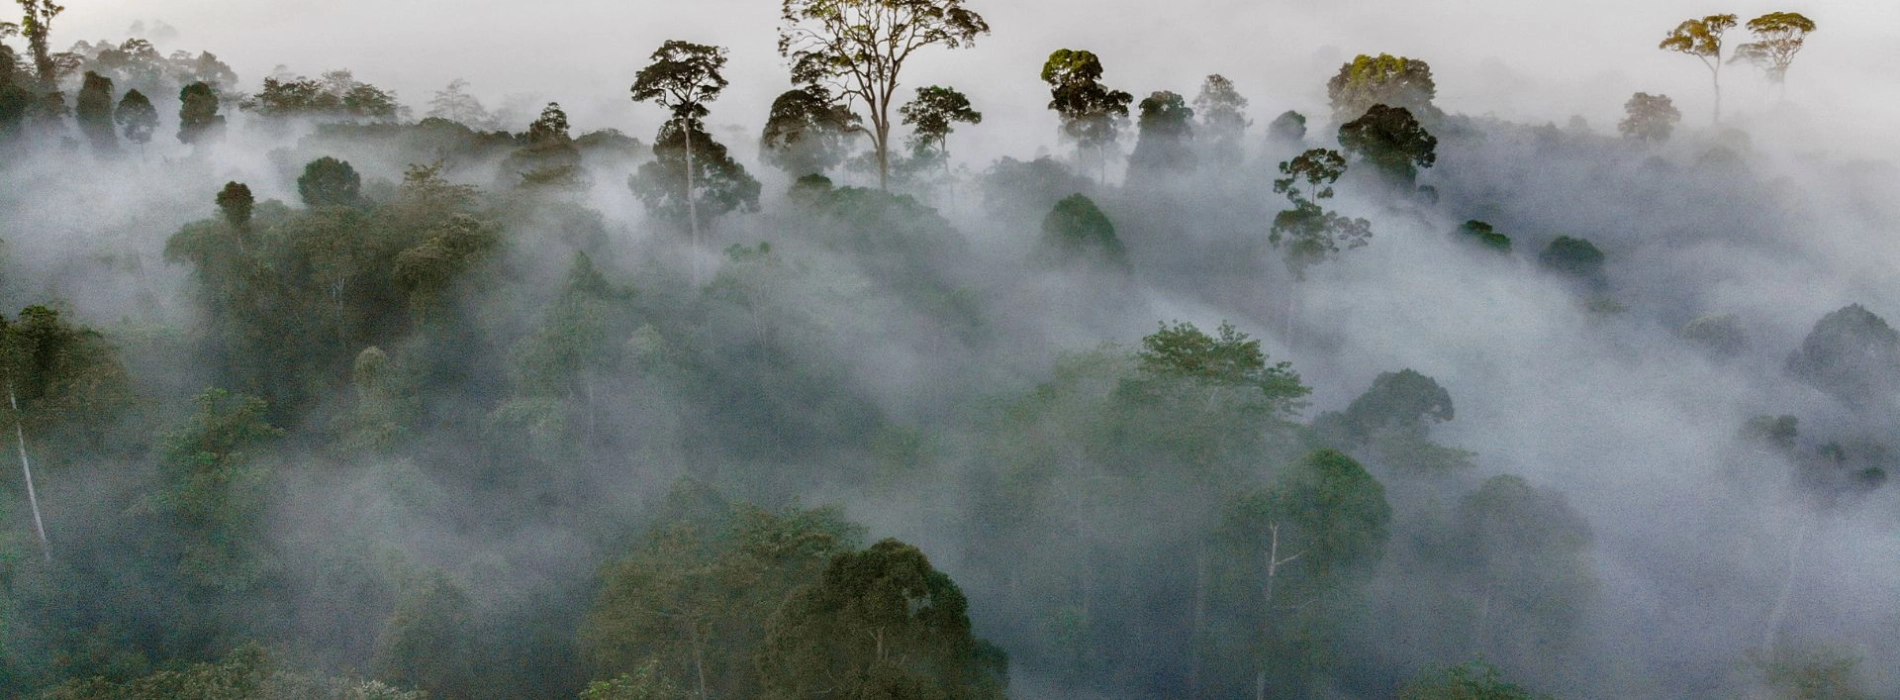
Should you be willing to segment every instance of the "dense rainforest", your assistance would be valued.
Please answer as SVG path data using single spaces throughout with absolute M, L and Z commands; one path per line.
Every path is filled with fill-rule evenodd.
M 0 479 L 0 695 L 45 698 L 1609 698 L 1868 698 L 1900 695 L 1900 499 L 1888 482 L 1900 450 L 1900 297 L 1893 285 L 1900 167 L 1789 138 L 1789 103 L 1721 107 L 1724 81 L 1784 85 L 1815 22 L 1796 12 L 1694 18 L 1626 49 L 1688 54 L 1714 77 L 1714 115 L 1686 117 L 1668 95 L 1633 92 L 1617 125 L 1519 123 L 1441 103 L 1429 58 L 1362 53 L 1310 82 L 1330 108 L 1303 114 L 1216 73 L 1199 84 L 1120 89 L 1109 52 L 1048 46 L 1046 122 L 1001 126 L 956 86 L 912 84 L 911 56 L 980 51 L 996 38 L 974 0 L 780 0 L 777 55 L 789 80 L 767 114 L 722 111 L 730 47 L 680 40 L 624 52 L 638 77 L 597 90 L 663 122 L 652 134 L 578 123 L 556 102 L 521 115 L 489 110 L 468 80 L 408 102 L 346 70 L 254 76 L 149 31 L 73 43 L 52 0 L 18 0 L 22 21 L 0 23 L 0 427 L 9 464 Z M 1050 146 L 981 163 L 956 158 L 959 137 L 983 128 L 1036 129 Z

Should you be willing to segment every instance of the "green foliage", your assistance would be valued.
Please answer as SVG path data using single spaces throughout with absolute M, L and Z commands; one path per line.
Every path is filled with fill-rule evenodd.
M 298 76 L 283 78 L 271 77 L 265 79 L 261 91 L 240 101 L 240 108 L 267 118 L 280 119 L 294 118 L 359 119 L 374 121 L 392 121 L 404 111 L 393 93 L 356 80 L 350 70 L 330 71 L 315 79 Z
M 308 163 L 298 181 L 298 191 L 304 203 L 311 208 L 338 206 L 349 207 L 358 206 L 363 203 L 361 192 L 361 178 L 348 162 L 327 156 Z
M 197 411 L 184 425 L 165 436 L 160 453 L 161 484 L 147 499 L 144 508 L 162 517 L 181 540 L 180 572 L 193 584 L 215 590 L 238 592 L 253 588 L 275 564 L 261 537 L 267 497 L 268 468 L 257 460 L 260 454 L 284 433 L 266 420 L 266 402 L 254 397 L 212 389 L 196 397 Z
M 1547 700 L 1549 696 L 1538 694 L 1503 679 L 1498 668 L 1482 661 L 1473 661 L 1459 665 L 1427 670 L 1401 688 L 1398 695 L 1401 700 Z
M 261 647 L 249 643 L 216 662 L 197 663 L 122 681 L 101 677 L 71 680 L 48 691 L 41 697 L 45 700 L 424 700 L 428 694 L 418 691 L 405 691 L 380 682 L 320 677 L 286 670 Z
M 457 583 L 439 570 L 432 570 L 407 583 L 395 609 L 379 634 L 370 666 L 371 674 L 381 680 L 419 689 L 445 697 L 465 697 L 477 689 L 471 645 L 477 637 L 469 597 Z
M 1737 17 L 1731 13 L 1683 21 L 1658 44 L 1660 49 L 1688 54 L 1699 58 L 1710 65 L 1712 70 L 1719 66 L 1723 32 L 1737 25 Z
M 1590 284 L 1594 287 L 1600 287 L 1606 284 L 1604 272 L 1605 255 L 1592 243 L 1585 239 L 1559 235 L 1538 256 L 1539 263 L 1547 268 Z
M 669 501 L 687 508 L 682 517 L 656 525 L 637 550 L 603 570 L 601 588 L 580 632 L 584 655 L 600 675 L 630 673 L 652 678 L 652 683 L 697 688 L 698 696 L 755 697 L 761 693 L 760 669 L 752 662 L 767 632 L 767 621 L 797 588 L 815 583 L 831 558 L 855 549 L 863 528 L 845 520 L 837 508 L 766 510 L 748 505 L 732 506 L 720 501 L 690 505 L 691 492 L 676 489 Z
M 518 181 L 505 182 L 508 185 L 543 186 L 574 188 L 585 182 L 584 173 L 580 170 L 581 153 L 570 133 L 568 117 L 558 103 L 550 102 L 523 135 L 526 145 L 512 153 L 502 165 L 503 172 L 518 176 Z
M 232 181 L 227 183 L 215 198 L 216 204 L 226 222 L 235 229 L 244 230 L 249 228 L 255 207 L 255 199 L 248 185 Z
M 180 126 L 178 137 L 183 144 L 192 145 L 211 142 L 221 138 L 225 124 L 225 116 L 219 115 L 220 99 L 217 89 L 203 82 L 195 82 L 184 87 L 180 93 Z
M 1665 95 L 1654 95 L 1638 92 L 1625 104 L 1626 118 L 1619 123 L 1618 128 L 1625 138 L 1645 142 L 1661 142 L 1667 140 L 1681 119 L 1681 112 L 1674 107 L 1672 99 Z
M 1393 187 L 1409 192 L 1415 188 L 1418 168 L 1431 168 L 1436 162 L 1437 138 L 1425 130 L 1408 108 L 1374 104 L 1358 118 L 1341 126 L 1338 137 L 1342 149 L 1382 173 Z
M 1157 91 L 1139 103 L 1141 115 L 1138 122 L 1139 133 L 1136 147 L 1130 159 L 1131 176 L 1139 173 L 1178 172 L 1190 168 L 1193 162 L 1193 153 L 1189 146 L 1193 138 L 1193 112 L 1181 95 L 1166 91 Z
M 120 101 L 112 119 L 123 129 L 123 134 L 126 139 L 142 147 L 150 141 L 157 125 L 158 117 L 156 109 L 144 94 L 135 89 L 127 92 Z
M 1804 15 L 1793 12 L 1771 12 L 1750 20 L 1746 25 L 1758 40 L 1738 46 L 1730 62 L 1747 60 L 1762 69 L 1771 82 L 1779 85 L 1785 83 L 1786 74 L 1795 55 L 1804 47 L 1806 35 L 1816 30 L 1816 24 Z
M 1073 194 L 1093 191 L 1095 183 L 1090 179 L 1078 175 L 1062 164 L 1047 156 L 1026 162 L 1004 156 L 991 166 L 984 175 L 980 184 L 985 209 L 997 216 L 1010 216 L 1033 221 L 1035 217 L 1043 216 L 1056 204 Z
M 1044 255 L 1061 260 L 1084 258 L 1123 268 L 1127 267 L 1126 253 L 1116 234 L 1114 225 L 1092 200 L 1080 193 L 1061 200 L 1044 220 L 1042 226 Z
M 1337 74 L 1329 80 L 1327 87 L 1334 123 L 1343 124 L 1360 118 L 1375 105 L 1404 109 L 1421 119 L 1436 120 L 1442 113 L 1431 103 L 1437 94 L 1430 66 L 1425 61 L 1382 54 L 1375 57 L 1361 54 L 1342 66 Z
M 662 128 L 653 147 L 655 159 L 642 165 L 629 180 L 629 186 L 651 214 L 665 221 L 686 224 L 691 209 L 696 208 L 701 218 L 718 217 L 738 210 L 757 211 L 762 187 L 735 158 L 697 122 L 668 121 Z M 692 191 L 686 189 L 689 164 L 692 171 Z M 687 147 L 689 139 L 692 145 L 690 160 Z
M 1157 332 L 1143 338 L 1141 350 L 1137 353 L 1138 376 L 1124 383 L 1124 389 L 1143 396 L 1155 391 L 1174 391 L 1182 383 L 1206 390 L 1236 391 L 1243 402 L 1239 409 L 1269 417 L 1291 416 L 1305 405 L 1300 399 L 1310 393 L 1287 362 L 1268 365 L 1260 341 L 1236 330 L 1231 324 L 1223 322 L 1212 337 L 1191 324 L 1178 322 L 1171 327 L 1164 323 Z
M 632 672 L 619 675 L 610 679 L 593 681 L 580 694 L 581 700 L 687 700 L 694 696 L 669 679 L 661 672 L 658 662 L 650 661 Z
M 1776 697 L 1791 700 L 1870 700 L 1878 696 L 1868 691 L 1859 669 L 1860 658 L 1829 649 L 1796 650 L 1779 649 L 1770 655 L 1761 655 L 1752 660 L 1761 681 Z
M 1461 225 L 1456 232 L 1461 240 L 1473 242 L 1487 249 L 1503 254 L 1510 254 L 1512 247 L 1512 239 L 1507 235 L 1497 232 L 1493 226 L 1487 222 L 1476 220 L 1470 220 Z
M 107 155 L 118 153 L 117 137 L 113 122 L 113 83 L 111 79 L 88 70 L 85 74 L 83 85 L 76 99 L 75 114 L 78 124 L 96 152 Z
M 947 137 L 955 131 L 955 123 L 976 124 L 982 123 L 983 115 L 974 109 L 966 96 L 956 89 L 942 86 L 931 86 L 918 89 L 915 99 L 898 108 L 904 124 L 913 127 L 913 149 L 921 151 L 934 144 L 938 156 L 947 160 Z
M 977 36 L 989 33 L 989 25 L 979 14 L 965 7 L 962 0 L 782 0 L 778 50 L 791 63 L 793 83 L 808 85 L 828 83 L 837 88 L 845 98 L 861 102 L 872 125 L 869 131 L 879 169 L 880 189 L 888 186 L 890 159 L 891 114 L 898 97 L 902 68 L 915 52 L 934 45 L 957 49 L 973 45 Z
M 11 413 L 37 436 L 54 444 L 65 443 L 64 436 L 78 439 L 86 448 L 101 450 L 107 426 L 132 403 L 131 382 L 115 351 L 95 330 L 67 323 L 56 309 L 38 305 L 24 308 L 12 322 L 0 316 L 0 375 L 4 375 L 8 403 L 0 408 Z
M 697 123 L 709 114 L 706 104 L 717 99 L 728 83 L 721 73 L 727 61 L 727 49 L 675 40 L 669 40 L 651 55 L 651 64 L 639 71 L 631 89 L 632 99 L 637 102 L 653 102 L 669 109 L 672 121 Z
M 793 594 L 773 617 L 757 660 L 764 698 L 795 698 L 830 692 L 849 697 L 895 697 L 952 700 L 1006 697 L 1007 659 L 997 650 L 972 636 L 965 597 L 948 576 L 934 569 L 923 553 L 913 546 L 887 539 L 862 552 L 847 552 L 833 556 L 820 581 Z
M 819 174 L 837 167 L 850 149 L 854 133 L 861 130 L 861 119 L 833 97 L 824 86 L 815 85 L 784 92 L 772 104 L 760 141 L 761 155 L 766 162 L 794 176 Z
M 1051 86 L 1051 100 L 1048 106 L 1060 116 L 1063 135 L 1074 142 L 1081 151 L 1094 151 L 1096 158 L 1105 163 L 1116 146 L 1121 126 L 1129 115 L 1128 107 L 1134 96 L 1124 91 L 1110 89 L 1101 82 L 1104 70 L 1099 58 L 1090 51 L 1061 49 L 1052 53 L 1041 70 L 1041 79 Z

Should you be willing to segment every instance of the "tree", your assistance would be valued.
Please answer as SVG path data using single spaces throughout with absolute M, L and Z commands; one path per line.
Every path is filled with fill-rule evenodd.
M 477 672 L 472 657 L 471 641 L 477 637 L 470 598 L 458 583 L 439 570 L 430 570 L 407 583 L 397 604 L 378 635 L 370 664 L 371 674 L 380 680 L 417 688 L 430 693 L 447 697 L 465 697 L 478 686 L 472 677 Z
M 239 108 L 267 117 L 281 119 L 298 117 L 361 119 L 387 121 L 396 119 L 403 111 L 394 94 L 355 79 L 350 70 L 329 71 L 316 79 L 298 76 L 266 78 L 261 91 L 243 100 Z
M 1668 96 L 1637 92 L 1625 103 L 1626 117 L 1617 127 L 1626 139 L 1645 142 L 1659 142 L 1667 140 L 1681 119 L 1681 114 Z
M 629 186 L 642 201 L 649 213 L 671 222 L 686 224 L 694 212 L 709 219 L 737 210 L 754 211 L 758 210 L 761 185 L 728 152 L 726 147 L 700 128 L 698 121 L 671 121 L 664 125 L 653 146 L 654 159 L 642 165 L 629 180 Z M 686 155 L 686 142 L 694 143 L 699 155 L 689 160 Z M 690 190 L 685 187 L 689 170 L 694 187 Z
M 856 549 L 863 528 L 845 520 L 837 508 L 766 510 L 747 504 L 729 505 L 716 493 L 708 493 L 710 503 L 688 504 L 692 490 L 676 488 L 661 508 L 675 516 L 652 529 L 636 550 L 604 567 L 599 591 L 580 632 L 582 652 L 596 673 L 607 675 L 632 673 L 696 689 L 696 697 L 759 697 L 761 668 L 753 661 L 770 629 L 767 623 L 797 589 L 817 582 L 832 558 Z
M 1791 12 L 1772 12 L 1750 20 L 1746 25 L 1757 40 L 1737 47 L 1730 62 L 1746 60 L 1763 70 L 1771 82 L 1780 88 L 1785 98 L 1785 78 L 1793 58 L 1804 46 L 1806 35 L 1815 30 L 1816 24 L 1802 14 Z
M 163 517 L 180 543 L 179 569 L 188 581 L 206 590 L 242 593 L 258 583 L 272 562 L 260 532 L 266 523 L 264 509 L 266 468 L 258 463 L 258 453 L 284 434 L 265 419 L 266 404 L 262 399 L 215 389 L 202 392 L 195 400 L 198 410 L 183 426 L 165 436 L 160 453 L 161 485 L 148 497 L 144 508 Z
M 181 102 L 179 140 L 188 146 L 209 143 L 221 137 L 225 123 L 225 117 L 218 114 L 220 99 L 216 89 L 203 82 L 195 82 L 181 89 L 179 98 Z
M 1101 83 L 1104 70 L 1099 58 L 1090 51 L 1062 49 L 1052 53 L 1041 70 L 1041 79 L 1051 86 L 1052 99 L 1048 107 L 1057 112 L 1061 120 L 1063 135 L 1074 142 L 1081 152 L 1094 151 L 1101 171 L 1101 179 L 1105 183 L 1107 162 L 1119 139 L 1119 128 L 1128 116 L 1128 106 L 1134 99 L 1128 92 L 1109 89 Z
M 1127 268 L 1126 253 L 1116 234 L 1114 225 L 1092 200 L 1081 194 L 1076 194 L 1060 201 L 1042 222 L 1043 248 L 1046 255 L 1060 259 L 1071 259 L 1079 257 L 1093 258 L 1119 268 Z
M 1538 256 L 1539 263 L 1549 269 L 1576 278 L 1596 289 L 1607 283 L 1603 271 L 1605 256 L 1594 244 L 1585 239 L 1559 235 Z
M 524 185 L 566 187 L 577 186 L 585 181 L 581 166 L 581 154 L 570 134 L 570 123 L 567 115 L 558 102 L 549 102 L 523 135 L 527 143 L 508 157 L 503 163 L 504 179 L 510 174 L 517 176 L 519 180 L 505 181 L 502 186 Z
M 75 114 L 79 126 L 90 142 L 94 151 L 103 155 L 112 155 L 119 152 L 116 132 L 113 121 L 113 83 L 110 79 L 88 70 L 84 75 L 83 86 L 76 99 Z
M 1410 192 L 1416 189 L 1418 168 L 1431 168 L 1436 162 L 1437 138 L 1425 130 L 1409 109 L 1376 104 L 1366 110 L 1362 116 L 1340 127 L 1338 138 L 1342 149 L 1383 175 L 1388 185 L 1401 191 Z
M 794 594 L 773 617 L 757 661 L 765 698 L 792 698 L 831 695 L 843 697 L 938 698 L 946 700 L 999 700 L 1006 696 L 1007 659 L 1000 650 L 972 636 L 965 595 L 948 576 L 936 570 L 918 548 L 887 538 L 863 552 L 848 552 L 834 556 L 819 582 Z
M 991 31 L 983 17 L 963 6 L 962 0 L 783 0 L 778 48 L 781 55 L 791 60 L 794 83 L 807 84 L 827 82 L 843 96 L 861 102 L 868 120 L 879 171 L 880 189 L 888 189 L 892 116 L 904 66 L 917 51 L 937 44 L 954 49 L 972 45 L 977 36 Z
M 1157 332 L 1143 338 L 1141 350 L 1137 354 L 1139 377 L 1127 385 L 1134 393 L 1141 394 L 1158 380 L 1187 380 L 1210 387 L 1241 390 L 1251 405 L 1246 411 L 1273 417 L 1291 416 L 1304 406 L 1300 399 L 1310 393 L 1287 361 L 1269 365 L 1260 341 L 1238 331 L 1229 323 L 1223 322 L 1212 337 L 1189 323 L 1178 323 L 1171 327 L 1164 323 Z
M 1361 54 L 1343 66 L 1327 85 L 1334 123 L 1342 124 L 1359 118 L 1375 105 L 1404 108 L 1421 119 L 1436 120 L 1441 112 L 1431 103 L 1435 97 L 1435 85 L 1429 65 L 1425 61 L 1383 54 L 1373 57 Z
M 50 51 L 49 44 L 52 21 L 66 8 L 49 0 L 17 0 L 25 14 L 18 28 L 19 34 L 27 38 L 32 59 L 39 83 L 39 91 L 50 92 L 57 90 L 59 75 L 59 64 L 56 56 Z
M 1443 566 L 1463 578 L 1454 588 L 1468 594 L 1466 613 L 1453 616 L 1461 628 L 1447 633 L 1462 634 L 1469 653 L 1500 659 L 1512 668 L 1537 668 L 1547 675 L 1575 669 L 1574 644 L 1597 589 L 1592 559 L 1593 535 L 1588 523 L 1560 494 L 1538 489 L 1519 476 L 1501 475 L 1490 478 L 1459 502 L 1454 511 L 1450 536 L 1435 553 Z
M 16 445 L 36 535 L 46 556 L 50 559 L 50 547 L 37 497 L 27 441 L 27 430 L 65 454 L 87 449 L 98 450 L 97 429 L 72 431 L 70 423 L 105 423 L 129 400 L 124 369 L 95 331 L 63 322 L 57 309 L 37 305 L 24 308 L 15 320 L 0 319 L 0 380 L 4 380 L 7 401 L 0 409 L 11 414 Z
M 1316 201 L 1331 198 L 1334 193 L 1333 185 L 1347 170 L 1345 158 L 1339 152 L 1326 149 L 1311 149 L 1279 165 L 1283 177 L 1275 180 L 1274 191 L 1285 195 L 1293 206 L 1277 214 L 1270 229 L 1269 242 L 1276 247 L 1285 246 L 1285 261 L 1296 280 L 1302 279 L 1307 268 L 1339 253 L 1342 245 L 1349 250 L 1368 245 L 1371 235 L 1370 222 L 1364 218 L 1352 219 L 1322 208 Z
M 1249 101 L 1236 90 L 1232 81 L 1219 74 L 1208 75 L 1194 103 L 1194 112 L 1200 116 L 1202 129 L 1208 136 L 1209 153 L 1226 162 L 1237 162 L 1243 155 L 1241 143 L 1247 129 L 1251 124 L 1245 113 Z
M 1246 641 L 1244 656 L 1250 657 L 1256 697 L 1299 695 L 1302 683 L 1325 671 L 1332 644 L 1329 616 L 1353 604 L 1353 586 L 1383 555 L 1392 515 L 1383 486 L 1352 458 L 1333 450 L 1317 450 L 1291 464 L 1272 487 L 1245 492 L 1227 501 L 1215 538 L 1221 571 L 1214 601 L 1225 623 L 1239 627 L 1236 636 Z
M 215 200 L 221 214 L 234 229 L 245 230 L 249 228 L 255 203 L 254 197 L 247 185 L 233 181 L 228 183 L 219 193 Z
M 1697 57 L 1711 72 L 1714 89 L 1714 121 L 1719 124 L 1721 116 L 1721 91 L 1719 77 L 1722 60 L 1722 36 L 1725 31 L 1737 25 L 1737 16 L 1732 14 L 1721 14 L 1683 21 L 1659 43 L 1659 49 L 1677 52 Z
M 777 97 L 772 105 L 760 140 L 761 156 L 768 163 L 798 177 L 826 172 L 837 166 L 850 148 L 853 134 L 862 130 L 860 117 L 834 99 L 827 88 L 819 84 L 788 91 Z
M 1509 254 L 1512 248 L 1512 240 L 1508 235 L 1497 232 L 1493 226 L 1487 222 L 1476 220 L 1469 220 L 1460 226 L 1456 232 L 1460 239 L 1474 242 L 1488 249 L 1504 254 Z
M 898 109 L 904 124 L 913 127 L 912 142 L 913 150 L 921 153 L 934 144 L 936 151 L 935 156 L 942 161 L 947 174 L 950 167 L 947 145 L 947 137 L 954 132 L 956 123 L 976 125 L 982 123 L 983 115 L 974 109 L 966 96 L 954 88 L 938 86 L 918 88 L 916 97 Z
M 1130 159 L 1130 178 L 1142 173 L 1186 171 L 1192 164 L 1193 153 L 1189 145 L 1193 138 L 1193 112 L 1181 95 L 1167 91 L 1157 91 L 1139 103 L 1141 113 L 1138 123 L 1139 134 L 1136 147 Z
M 114 121 L 120 125 L 127 140 L 139 145 L 141 149 L 150 142 L 158 122 L 158 115 L 154 106 L 144 94 L 135 89 L 127 92 L 120 101 L 114 116 Z
M 430 102 L 431 107 L 427 117 L 446 119 L 477 130 L 493 128 L 493 118 L 477 98 L 467 92 L 468 81 L 458 78 L 449 83 L 444 89 L 435 93 Z
M 1268 125 L 1268 138 L 1275 143 L 1293 145 L 1303 143 L 1307 130 L 1306 126 L 1307 120 L 1305 116 L 1295 111 L 1288 110 L 1277 117 Z
M 1831 313 L 1819 320 L 1787 362 L 1787 369 L 1794 376 L 1857 408 L 1891 407 L 1895 390 L 1900 390 L 1900 335 L 1883 319 L 1857 303 Z
M 705 104 L 715 100 L 728 84 L 721 72 L 727 61 L 727 51 L 723 48 L 673 40 L 669 40 L 651 56 L 653 63 L 639 72 L 631 89 L 633 101 L 650 101 L 667 108 L 673 114 L 669 126 L 677 125 L 677 131 L 683 138 L 684 167 L 680 169 L 684 179 L 684 199 L 694 247 L 700 246 L 701 237 L 697 198 L 695 190 L 694 132 L 702 130 L 701 120 L 710 113 Z
M 298 191 L 306 206 L 313 208 L 336 206 L 352 207 L 362 203 L 361 188 L 361 178 L 348 162 L 325 156 L 307 164 L 302 175 L 298 179 Z

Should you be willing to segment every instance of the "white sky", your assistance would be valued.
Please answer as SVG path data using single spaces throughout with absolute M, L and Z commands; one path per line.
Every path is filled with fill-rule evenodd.
M 973 49 L 927 53 L 909 71 L 908 85 L 949 84 L 968 92 L 989 121 L 960 131 L 951 146 L 975 159 L 1031 154 L 1054 141 L 1054 118 L 1044 108 L 1048 93 L 1036 76 L 1043 58 L 1055 48 L 1087 48 L 1103 56 L 1110 84 L 1140 96 L 1164 88 L 1192 97 L 1206 73 L 1225 73 L 1253 101 L 1252 116 L 1261 125 L 1288 107 L 1312 113 L 1324 105 L 1323 81 L 1353 54 L 1386 52 L 1424 59 L 1433 65 L 1440 89 L 1439 105 L 1450 111 L 1562 123 L 1579 113 L 1601 130 L 1613 126 L 1630 92 L 1662 92 L 1674 97 L 1691 125 L 1707 123 L 1710 97 L 1707 70 L 1691 57 L 1659 51 L 1654 45 L 1680 20 L 1726 9 L 1746 19 L 1770 10 L 1799 10 L 1820 24 L 1791 72 L 1789 97 L 1835 139 L 1857 139 L 1851 151 L 1889 156 L 1900 153 L 1886 127 L 1900 117 L 1900 80 L 1881 68 L 1900 64 L 1900 4 L 1891 0 L 1829 0 L 1804 6 L 1748 0 L 1721 6 L 1683 0 L 1590 0 L 1560 4 L 1537 0 L 1276 0 L 967 0 L 995 29 Z M 56 47 L 81 39 L 122 38 L 133 21 L 162 19 L 181 33 L 160 49 L 210 50 L 234 65 L 249 87 L 279 63 L 305 75 L 346 67 L 368 82 L 392 89 L 411 107 L 424 107 L 431 93 L 456 77 L 465 78 L 492 109 L 514 94 L 525 105 L 556 99 L 569 109 L 579 130 L 613 126 L 646 139 L 659 124 L 659 108 L 628 102 L 626 88 L 651 51 L 671 37 L 731 47 L 731 90 L 714 108 L 713 124 L 739 126 L 753 139 L 772 97 L 788 87 L 774 43 L 778 6 L 773 0 L 544 0 L 536 2 L 493 0 L 72 0 L 54 30 Z M 1724 71 L 1727 110 L 1740 114 L 1769 105 L 1772 94 L 1749 66 L 1735 64 Z

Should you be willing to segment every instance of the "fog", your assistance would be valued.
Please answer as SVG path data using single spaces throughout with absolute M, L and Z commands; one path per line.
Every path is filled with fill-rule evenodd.
M 1387 697 L 1438 669 L 1479 659 L 1528 689 L 1561 697 L 1796 697 L 1788 679 L 1805 673 L 1839 697 L 1900 696 L 1900 497 L 1885 478 L 1900 466 L 1900 343 L 1827 335 L 1816 323 L 1855 303 L 1883 320 L 1899 317 L 1900 139 L 1888 127 L 1900 113 L 1893 3 L 1829 2 L 1780 93 L 1745 63 L 1723 68 L 1723 123 L 1713 125 L 1707 69 L 1654 44 L 1680 20 L 1721 10 L 1746 18 L 1781 7 L 1614 1 L 1563 11 L 1532 3 L 1086 2 L 975 4 L 994 29 L 969 49 L 921 53 L 903 84 L 958 86 L 985 117 L 950 137 L 955 177 L 913 176 L 878 194 L 875 174 L 839 167 L 816 195 L 763 161 L 758 135 L 773 98 L 789 88 L 770 3 L 226 2 L 73 3 L 55 26 L 55 48 L 167 24 L 159 49 L 215 52 L 252 92 L 278 65 L 303 76 L 347 68 L 424 117 L 430 96 L 458 77 L 517 133 L 551 100 L 566 108 L 574 136 L 615 128 L 641 144 L 579 147 L 576 180 L 541 189 L 523 183 L 528 136 L 438 142 L 325 119 L 277 121 L 232 107 L 222 143 L 181 146 L 172 100 L 149 147 L 116 159 L 92 154 L 75 128 L 6 146 L 0 166 L 3 310 L 48 303 L 114 348 L 136 396 L 98 428 L 19 412 L 47 437 L 43 491 L 51 543 L 41 566 L 19 483 L 7 481 L 4 687 L 88 697 L 77 681 L 123 682 L 262 645 L 284 667 L 465 697 L 561 697 L 633 669 L 613 655 L 638 648 L 683 686 L 693 674 L 676 646 L 601 632 L 617 569 L 675 523 L 712 523 L 708 492 L 775 511 L 835 504 L 867 537 L 912 543 L 962 588 L 974 634 L 1007 652 L 1010 698 Z M 1370 244 L 1328 256 L 1296 280 L 1266 233 L 1288 201 L 1273 191 L 1277 165 L 1308 148 L 1336 148 L 1325 81 L 1361 52 L 1427 60 L 1437 81 L 1436 162 L 1417 176 L 1430 195 L 1386 189 L 1356 157 L 1326 207 L 1371 222 Z M 1145 176 L 1124 159 L 1098 172 L 1060 135 L 1037 69 L 1054 48 L 1095 50 L 1116 89 L 1194 95 L 1210 72 L 1233 78 L 1253 120 L 1235 161 L 1196 145 L 1197 166 Z M 649 53 L 670 38 L 731 47 L 730 88 L 711 108 L 707 128 L 763 186 L 759 211 L 709 215 L 702 243 L 635 193 L 666 113 L 627 96 Z M 375 283 L 323 276 L 382 254 L 309 248 L 322 230 L 387 241 L 399 262 L 450 226 L 422 215 L 405 167 L 439 162 L 440 184 L 481 188 L 461 209 L 498 242 L 434 292 L 328 291 L 312 307 L 178 241 L 229 229 L 213 200 L 226 181 L 244 182 L 257 200 L 256 237 L 228 233 L 234 246 L 283 246 L 267 277 Z M 1312 597 L 1290 613 L 1250 608 L 1258 560 L 1242 505 L 1293 480 L 1318 448 L 1339 448 L 1381 484 L 1391 515 L 1375 556 L 1285 584 Z M 194 522 L 153 540 L 176 450 L 207 387 L 260 394 L 282 436 L 232 453 L 262 466 L 254 543 L 257 571 L 197 582 Z M 1142 343 L 1182 321 L 1209 333 L 1229 321 L 1312 390 L 1290 415 L 1262 418 L 1225 390 L 1141 402 L 1153 375 Z M 1392 434 L 1349 427 L 1362 395 L 1407 368 L 1443 387 L 1457 411 Z M 1078 191 L 1111 220 L 1125 259 L 1052 262 L 1045 215 Z M 305 203 L 306 162 L 345 159 L 362 177 L 362 216 Z M 1683 120 L 1661 144 L 1618 137 L 1625 101 L 1637 91 L 1670 95 Z M 1602 277 L 1566 274 L 1539 254 L 1562 235 L 1587 239 L 1604 253 Z M 421 626 L 429 595 L 464 590 L 459 623 Z M 1269 140 L 1265 126 L 1286 109 L 1309 117 L 1303 143 Z M 1744 342 L 1702 343 L 1687 327 L 1731 314 Z M 1453 232 L 1473 219 L 1511 237 L 1502 255 Z M 1799 434 L 1777 443 L 1750 419 L 1795 415 Z M 1529 486 L 1494 517 L 1481 495 L 1513 492 L 1509 474 Z M 784 635 L 789 606 L 744 623 Z M 404 639 L 437 665 L 396 663 Z M 1009 171 L 1045 155 L 1056 174 Z M 732 698 L 760 688 L 720 676 Z M 714 643 L 751 653 L 756 637 Z

